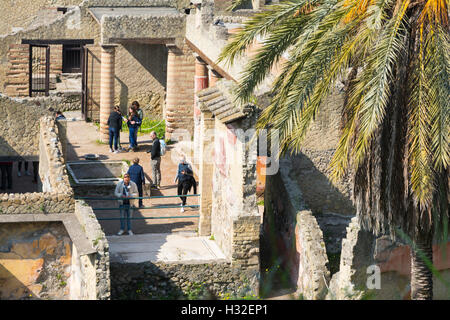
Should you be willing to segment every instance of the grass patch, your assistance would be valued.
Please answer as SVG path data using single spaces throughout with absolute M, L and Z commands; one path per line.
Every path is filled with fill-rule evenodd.
M 144 117 L 142 124 L 138 132 L 138 136 L 148 134 L 154 131 L 156 132 L 158 137 L 160 137 L 160 138 L 165 136 L 165 131 L 166 127 L 165 120 L 156 119 L 152 119 L 146 118 Z M 129 128 L 125 122 L 123 122 L 122 131 L 125 132 L 129 132 Z

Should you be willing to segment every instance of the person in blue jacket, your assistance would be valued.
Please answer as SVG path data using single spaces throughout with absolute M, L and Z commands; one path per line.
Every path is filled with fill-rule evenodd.
M 129 136 L 130 150 L 136 151 L 137 145 L 137 131 L 142 122 L 134 108 L 130 107 L 129 110 L 129 115 L 128 119 L 125 120 L 129 129 Z
M 137 185 L 139 197 L 143 197 L 143 187 L 145 184 L 145 177 L 143 167 L 139 165 L 140 159 L 136 157 L 133 161 L 133 165 L 129 167 L 128 173 L 130 177 L 130 180 L 134 182 Z M 139 199 L 139 208 L 143 207 L 143 199 Z
M 182 200 L 180 212 L 184 212 L 184 206 L 186 206 L 186 199 L 185 195 L 190 191 L 193 186 L 195 195 L 197 192 L 196 187 L 197 189 L 197 184 L 193 175 L 193 171 L 191 165 L 186 161 L 185 156 L 181 156 L 178 168 L 177 175 L 175 178 L 175 184 L 178 180 L 177 193 Z

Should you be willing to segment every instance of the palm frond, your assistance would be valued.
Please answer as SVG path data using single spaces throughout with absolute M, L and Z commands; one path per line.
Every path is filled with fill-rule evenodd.
M 305 6 L 320 2 L 317 0 L 296 0 L 298 1 L 276 4 L 278 5 L 269 6 L 267 10 L 256 14 L 244 22 L 242 29 L 230 38 L 231 41 L 224 47 L 218 59 L 218 62 L 224 62 L 228 65 L 232 65 L 236 59 L 248 49 L 255 41 L 259 37 L 265 37 L 266 34 L 279 23 L 286 19 L 295 19 L 294 14 L 300 9 Z
M 393 72 L 396 66 L 401 62 L 401 58 L 407 50 L 404 31 L 406 21 L 404 21 L 405 13 L 410 1 L 406 0 L 403 3 L 401 8 L 394 17 L 388 23 L 384 30 L 381 31 L 379 40 L 368 59 L 367 64 L 362 73 L 360 80 L 366 83 L 367 90 L 364 95 L 361 101 L 362 105 L 358 117 L 360 122 L 355 147 L 352 152 L 355 162 L 356 167 L 361 164 L 366 154 L 375 131 L 380 126 L 385 114 L 385 109 L 389 100 L 391 92 L 391 84 L 394 80 Z

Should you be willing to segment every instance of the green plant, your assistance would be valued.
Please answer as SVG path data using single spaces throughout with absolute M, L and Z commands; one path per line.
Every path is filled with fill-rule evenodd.
M 104 142 L 99 139 L 98 140 L 97 138 L 95 142 L 99 145 L 106 145 L 108 144 Z
M 153 131 L 155 131 L 158 137 L 160 138 L 165 136 L 165 128 L 166 130 L 165 120 L 155 119 L 151 119 L 144 117 L 142 123 L 138 132 L 138 136 L 148 134 L 152 132 Z M 123 122 L 122 129 L 123 132 L 129 132 L 129 128 L 125 122 Z

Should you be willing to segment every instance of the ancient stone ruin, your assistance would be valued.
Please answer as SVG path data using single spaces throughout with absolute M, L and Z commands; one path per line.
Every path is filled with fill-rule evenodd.
M 255 104 L 240 105 L 234 98 L 234 89 L 244 64 L 257 49 L 258 44 L 231 66 L 217 62 L 220 52 L 245 19 L 274 1 L 251 1 L 251 5 L 232 12 L 226 11 L 226 1 L 140 0 L 121 1 L 117 0 L 17 0 L 15 6 L 0 3 L 0 162 L 28 161 L 38 165 L 37 183 L 26 192 L 1 190 L 0 197 L 0 299 L 49 299 L 98 300 L 139 298 L 137 290 L 149 298 L 185 298 L 195 287 L 203 293 L 196 298 L 266 296 L 272 291 L 272 280 L 284 273 L 282 286 L 289 289 L 294 297 L 309 299 L 408 299 L 410 290 L 410 258 L 407 243 L 390 241 L 387 236 L 376 237 L 361 228 L 352 203 L 352 183 L 350 175 L 338 183 L 331 184 L 327 168 L 339 138 L 339 118 L 343 104 L 343 86 L 337 86 L 324 103 L 325 111 L 318 116 L 300 153 L 279 159 L 261 151 L 261 140 L 253 139 L 257 119 L 267 103 L 270 80 L 259 86 Z M 189 240 L 202 242 L 206 253 L 198 259 L 150 255 L 140 262 L 131 258 L 133 249 L 116 248 L 125 245 L 106 231 L 94 202 L 80 199 L 84 197 L 110 197 L 130 164 L 120 158 L 69 161 L 69 122 L 55 120 L 54 111 L 77 112 L 82 122 L 99 124 L 94 137 L 100 150 L 109 138 L 107 120 L 114 107 L 118 105 L 124 114 L 134 100 L 139 101 L 146 117 L 165 121 L 165 141 L 171 141 L 170 155 L 176 159 L 183 154 L 192 165 L 198 184 L 198 216 L 194 233 L 188 235 L 157 232 L 132 236 L 150 243 L 161 241 L 154 234 L 162 234 L 178 243 Z M 450 248 L 448 244 L 435 246 L 435 266 L 445 280 L 450 278 Z M 448 298 L 448 289 L 436 278 L 435 298 Z M 382 289 L 369 285 L 372 273 L 379 272 Z

